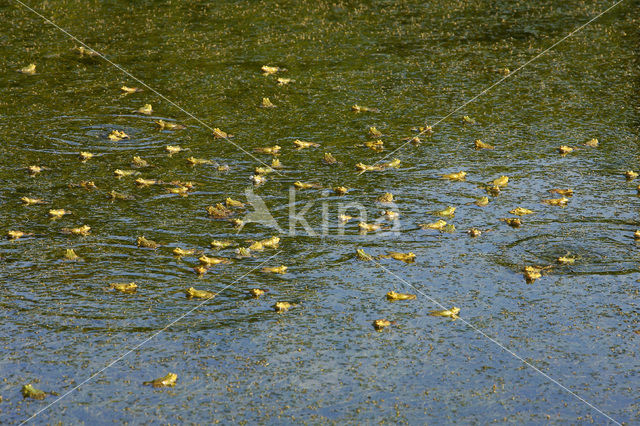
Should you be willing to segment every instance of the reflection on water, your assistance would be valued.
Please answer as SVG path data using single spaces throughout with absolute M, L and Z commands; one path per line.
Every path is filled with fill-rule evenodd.
M 625 181 L 624 171 L 638 169 L 637 36 L 637 1 L 629 0 L 442 123 L 419 145 L 410 144 L 384 161 L 400 158 L 400 168 L 357 174 L 355 163 L 374 164 L 416 134 L 411 128 L 434 122 L 503 76 L 499 70 L 515 68 L 611 4 L 508 4 L 454 2 L 346 5 L 311 2 L 136 5 L 120 2 L 98 5 L 47 3 L 38 10 L 207 123 L 235 135 L 233 142 L 269 165 L 273 156 L 253 152 L 255 148 L 280 145 L 283 168 L 254 190 L 282 231 L 280 247 L 237 260 L 235 250 L 277 233 L 261 223 L 248 223 L 238 232 L 228 221 L 211 219 L 204 209 L 229 197 L 243 201 L 258 162 L 148 91 L 122 96 L 120 86 L 138 84 L 101 60 L 77 57 L 73 42 L 15 3 L 0 7 L 7 28 L 0 45 L 5 70 L 1 81 L 0 208 L 3 232 L 19 229 L 36 235 L 0 243 L 2 419 L 11 424 L 20 422 L 54 400 L 22 400 L 19 387 L 30 382 L 46 392 L 65 393 L 130 349 L 136 349 L 37 418 L 47 422 L 157 421 L 162 422 L 244 421 L 253 422 L 516 422 L 602 420 L 606 419 L 460 322 L 427 316 L 436 301 L 460 308 L 463 317 L 620 422 L 638 420 L 635 379 L 638 315 L 636 306 L 639 256 L 633 234 L 638 225 L 636 181 Z M 393 192 L 398 227 L 378 233 L 359 234 L 360 206 L 372 224 L 386 208 L 375 201 L 383 192 Z M 417 225 L 439 219 L 431 213 L 455 205 L 454 232 L 422 231 Z M 376 257 L 392 251 L 416 253 L 413 265 L 381 258 L 381 266 L 354 258 L 357 247 Z M 136 186 L 135 178 L 196 183 L 188 198 L 166 192 L 167 185 Z M 510 184 L 484 208 L 473 204 L 491 180 L 508 174 Z M 193 272 L 201 254 L 234 259 L 231 264 L 214 266 L 201 277 Z M 176 387 L 159 391 L 140 385 L 170 371 L 179 374 Z M 361 146 L 371 125 L 382 131 L 385 151 L 380 154 Z M 573 188 L 567 208 L 543 205 L 553 188 Z M 518 206 L 534 210 L 517 230 L 500 221 Z M 521 272 L 525 265 L 555 265 L 533 284 L 526 284 Z M 200 301 L 183 296 L 189 286 L 220 293 L 195 311 Z M 389 290 L 418 293 L 418 300 L 392 303 L 384 298 Z M 115 293 L 107 284 L 136 281 L 136 294 Z M 158 119 L 186 124 L 185 130 L 158 130 Z M 267 63 L 288 69 L 275 76 L 263 76 L 259 68 Z M 271 307 L 279 299 L 297 304 L 285 314 L 275 313 Z M 140 234 L 161 244 L 157 250 L 136 247 Z M 465 182 L 449 182 L 440 176 L 463 170 L 469 173 Z M 382 333 L 370 326 L 379 317 L 397 322 Z M 90 236 L 63 234 L 62 229 L 90 225 Z M 289 266 L 286 275 L 261 273 L 261 266 Z M 46 217 L 52 207 L 73 211 L 57 221 Z M 294 181 L 321 184 L 315 188 L 290 193 Z M 34 77 L 12 72 L 32 62 L 38 65 Z M 234 240 L 233 247 L 216 250 L 209 246 L 212 240 Z M 302 215 L 315 237 L 298 221 L 291 230 L 290 212 Z M 112 130 L 122 130 L 131 137 L 114 143 L 107 137 Z M 556 258 L 568 254 L 577 257 L 574 265 L 557 266 Z M 191 309 L 189 314 L 143 345 L 136 346 Z M 49 204 L 23 206 L 22 196 L 42 198 Z M 259 287 L 270 291 L 258 300 L 247 296 L 247 290 Z M 36 164 L 50 168 L 32 178 L 24 168 Z M 322 146 L 295 150 L 295 139 L 318 143 Z M 153 166 L 136 169 L 130 163 L 137 154 Z M 137 170 L 138 176 L 115 178 L 114 169 Z M 494 150 L 473 150 L 476 138 L 495 146 Z M 167 156 L 165 145 L 179 145 L 190 150 Z M 580 148 L 564 157 L 556 153 L 560 144 Z M 147 102 L 154 106 L 152 116 L 133 113 Z M 176 246 L 198 252 L 179 258 L 171 253 Z M 81 260 L 63 260 L 66 248 L 74 248 Z M 126 200 L 109 200 L 111 190 L 132 197 Z M 336 157 L 338 164 L 322 164 L 325 151 Z M 473 226 L 486 232 L 473 239 L 465 233 Z M 351 112 L 355 103 L 381 112 Z M 338 185 L 350 188 L 344 197 L 330 191 Z M 600 140 L 597 149 L 582 146 L 591 137 Z M 84 163 L 77 156 L 82 150 L 96 155 Z M 356 216 L 344 225 L 337 220 L 340 213 Z M 192 167 L 189 156 L 212 161 Z M 92 180 L 98 189 L 87 190 L 77 184 Z M 478 125 L 463 125 L 463 115 L 474 118 Z M 266 96 L 277 108 L 259 107 Z M 278 86 L 278 75 L 295 81 Z M 410 289 L 386 270 L 414 285 Z

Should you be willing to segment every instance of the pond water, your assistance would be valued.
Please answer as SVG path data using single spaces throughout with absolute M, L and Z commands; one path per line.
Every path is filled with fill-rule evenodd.
M 625 180 L 624 172 L 639 169 L 638 0 L 627 0 L 452 115 L 447 115 L 477 94 L 613 4 L 609 1 L 528 2 L 442 1 L 317 2 L 313 1 L 111 2 L 54 1 L 36 5 L 38 11 L 143 82 L 147 87 L 101 58 L 79 57 L 76 41 L 15 1 L 1 3 L 0 148 L 0 230 L 21 230 L 35 235 L 0 242 L 0 420 L 17 424 L 31 417 L 38 423 L 186 422 L 311 423 L 437 423 L 637 422 L 640 418 L 638 391 L 639 269 L 637 180 Z M 204 209 L 229 197 L 245 202 L 261 199 L 280 229 L 252 222 L 237 230 L 228 221 L 212 219 Z M 359 233 L 359 213 L 374 223 L 384 208 L 375 200 L 386 191 L 394 194 L 398 219 L 379 232 Z M 272 156 L 254 150 L 279 144 L 282 168 L 254 188 L 250 179 L 255 167 L 271 164 Z M 172 185 L 137 186 L 137 178 L 195 182 L 187 198 L 166 192 Z M 279 234 L 280 246 L 238 260 L 234 249 Z M 417 225 L 438 220 L 432 212 L 456 206 L 451 232 L 420 229 Z M 508 175 L 509 184 L 483 208 L 473 204 L 490 181 Z M 355 258 L 358 247 L 375 257 L 394 251 L 416 254 L 412 264 L 385 258 L 367 262 Z M 233 259 L 199 276 L 194 271 L 200 253 Z M 553 188 L 574 189 L 566 207 L 543 205 Z M 533 210 L 516 230 L 502 221 L 516 206 Z M 371 126 L 381 131 L 385 152 L 375 152 L 363 146 Z M 171 372 L 179 376 L 175 387 L 155 389 L 141 384 Z M 396 159 L 400 167 L 361 173 L 354 166 Z M 51 394 L 41 401 L 21 398 L 21 386 L 28 383 Z M 532 285 L 524 282 L 524 266 L 551 266 Z M 206 303 L 183 296 L 188 287 L 219 293 Z M 419 145 L 405 143 L 421 125 L 438 123 Z M 134 281 L 139 285 L 135 295 L 108 290 L 109 283 Z M 461 307 L 459 321 L 428 315 L 442 307 Z M 388 302 L 384 295 L 391 290 L 418 295 L 416 300 Z M 136 238 L 143 235 L 162 245 L 155 250 L 136 247 Z M 186 124 L 185 130 L 158 130 L 158 119 Z M 212 240 L 233 240 L 236 246 L 216 251 L 209 247 Z M 90 225 L 88 236 L 68 235 L 62 229 Z M 385 318 L 396 323 L 380 332 L 373 329 L 372 320 Z M 446 181 L 441 175 L 466 170 L 465 182 Z M 287 265 L 285 275 L 262 273 L 261 267 Z M 287 313 L 273 312 L 276 300 L 295 303 Z M 320 188 L 291 191 L 295 181 L 319 184 Z M 47 217 L 49 208 L 73 212 L 55 221 Z M 130 138 L 115 142 L 107 138 L 112 130 L 123 130 Z M 295 139 L 317 143 L 321 146 L 296 151 Z M 114 169 L 134 169 L 138 176 L 115 178 Z M 211 127 L 234 134 L 232 139 L 214 139 Z M 198 254 L 177 258 L 173 248 L 197 249 Z M 270 291 L 258 300 L 246 295 L 256 286 Z M 190 150 L 167 156 L 165 145 L 179 145 Z M 192 155 L 215 163 L 192 166 L 185 160 Z M 287 69 L 272 75 L 262 75 L 263 64 Z M 153 166 L 136 169 L 130 164 L 137 155 Z M 44 199 L 48 204 L 22 205 L 24 196 Z M 111 201 L 106 194 L 115 190 L 133 199 Z M 37 65 L 35 76 L 16 72 L 32 62 Z M 576 259 L 573 265 L 559 265 L 555 259 L 568 254 Z M 496 147 L 492 150 L 474 150 L 477 138 Z M 122 95 L 122 85 L 144 88 L 143 92 Z M 25 169 L 33 164 L 48 167 L 34 177 Z M 341 211 L 357 217 L 342 226 L 337 217 Z M 148 102 L 154 107 L 151 116 L 134 112 Z M 465 232 L 473 226 L 487 232 L 473 239 Z M 379 109 L 373 112 L 351 112 L 353 104 Z M 69 247 L 82 259 L 71 262 L 63 257 Z M 323 153 L 330 152 L 339 163 L 323 165 Z M 341 198 L 330 190 L 337 185 L 351 189 Z M 563 157 L 557 150 L 563 144 L 577 149 Z M 97 191 L 77 186 L 81 181 L 94 181 Z M 277 107 L 260 108 L 265 96 Z M 81 150 L 95 155 L 81 163 Z M 306 221 L 289 221 L 292 211 Z M 597 148 L 583 145 L 597 137 Z M 277 77 L 294 80 L 278 86 Z

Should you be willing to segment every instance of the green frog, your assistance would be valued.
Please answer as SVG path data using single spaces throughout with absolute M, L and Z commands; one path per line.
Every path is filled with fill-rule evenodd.
M 393 324 L 395 324 L 395 322 L 384 319 L 376 319 L 378 320 L 374 320 L 372 324 L 375 330 L 380 331 L 381 331 Z
M 379 109 L 375 108 L 372 108 L 364 106 L 359 106 L 361 105 L 354 104 L 351 108 L 351 110 L 358 113 L 365 112 L 379 112 Z
M 287 311 L 291 308 L 295 306 L 295 305 L 289 302 L 283 301 L 279 301 L 281 302 L 276 302 L 273 306 L 274 310 L 279 313 L 282 313 Z
M 188 288 L 190 289 L 185 290 L 186 296 L 188 299 L 193 298 L 210 299 L 215 297 L 215 293 L 204 290 L 198 290 L 192 287 Z
M 460 317 L 458 315 L 460 311 L 460 308 L 454 306 L 451 309 L 443 310 L 432 311 L 428 314 L 431 316 L 435 316 L 446 317 L 454 319 L 456 319 Z
M 407 263 L 414 263 L 415 261 L 416 256 L 413 252 L 405 253 L 404 253 L 392 251 L 385 255 L 381 255 L 380 258 L 390 258 L 401 261 Z
M 153 111 L 152 105 L 150 104 L 145 104 L 145 105 L 139 108 L 136 112 L 146 115 L 151 115 Z
M 401 300 L 412 300 L 416 299 L 416 295 L 412 294 L 398 293 L 394 291 L 389 291 L 386 295 L 387 299 L 392 301 Z
M 136 283 L 135 282 L 132 282 L 128 283 L 114 283 L 110 284 L 110 288 L 111 288 L 120 292 L 128 294 L 132 294 L 136 292 L 138 287 Z
M 276 106 L 272 103 L 268 97 L 264 97 L 262 98 L 261 107 L 264 108 L 275 108 Z
M 303 141 L 297 139 L 293 141 L 293 143 L 296 147 L 299 150 L 314 147 L 319 147 L 320 145 L 321 144 L 311 142 Z
M 372 261 L 373 259 L 373 257 L 365 252 L 363 249 L 356 249 L 356 256 L 359 260 L 368 261 Z
M 443 175 L 442 177 L 445 179 L 453 181 L 464 181 L 466 177 L 467 173 L 468 172 L 461 171 L 457 172 Z
M 143 382 L 143 385 L 150 385 L 155 388 L 168 387 L 174 387 L 178 378 L 177 374 L 169 372 L 166 376 L 152 380 L 153 381 L 147 381 Z
M 27 66 L 20 69 L 19 72 L 26 75 L 35 75 L 36 73 L 36 64 L 32 63 Z
M 160 245 L 154 241 L 146 238 L 144 236 L 141 236 L 137 237 L 137 243 L 138 247 L 145 248 L 157 249 Z
M 47 395 L 44 391 L 37 389 L 30 384 L 28 384 L 23 386 L 21 390 L 24 399 L 25 398 L 29 398 L 33 399 L 40 400 L 44 399 Z
M 160 130 L 181 130 L 186 128 L 187 127 L 183 125 L 178 123 L 169 122 L 162 120 L 158 120 L 154 122 L 159 126 Z
M 281 274 L 285 274 L 287 271 L 288 267 L 283 265 L 276 267 L 264 267 L 262 268 L 262 272 L 269 273 Z

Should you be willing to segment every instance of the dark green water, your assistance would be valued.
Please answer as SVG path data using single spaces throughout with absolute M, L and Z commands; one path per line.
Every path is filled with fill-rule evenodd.
M 500 68 L 513 70 L 614 3 L 610 2 L 503 2 L 473 1 L 327 3 L 311 2 L 46 2 L 32 7 L 203 121 L 198 122 L 149 90 L 122 97 L 120 85 L 142 86 L 102 59 L 79 58 L 69 37 L 14 1 L 0 2 L 2 74 L 0 78 L 0 231 L 20 230 L 37 235 L 0 243 L 0 421 L 19 424 L 57 399 L 23 400 L 19 388 L 27 383 L 62 396 L 130 350 L 137 348 L 33 419 L 37 423 L 188 422 L 369 423 L 608 422 L 603 416 L 496 345 L 463 322 L 428 316 L 438 305 L 459 306 L 463 318 L 619 422 L 639 421 L 638 372 L 640 255 L 632 234 L 638 227 L 637 181 L 626 181 L 623 172 L 639 168 L 638 0 L 628 0 L 438 125 L 420 146 L 407 145 L 391 157 L 403 160 L 399 169 L 357 174 L 355 163 L 373 164 L 415 134 L 410 128 L 435 122 L 501 78 Z M 280 144 L 283 170 L 255 189 L 283 230 L 280 250 L 267 250 L 249 259 L 235 259 L 234 248 L 214 252 L 208 248 L 212 239 L 233 239 L 240 247 L 278 232 L 251 222 L 238 233 L 228 222 L 209 218 L 204 208 L 230 197 L 244 201 L 256 160 L 229 142 L 214 138 L 202 122 L 234 134 L 232 142 L 268 164 L 272 156 L 252 152 L 255 148 Z M 364 205 L 370 221 L 380 216 L 376 197 L 389 190 L 396 196 L 398 231 L 360 235 L 356 219 L 341 229 L 337 220 L 339 203 Z M 114 169 L 128 169 L 135 154 L 154 164 L 138 177 L 196 182 L 187 198 L 167 193 L 164 186 L 137 187 L 133 178 L 115 179 Z M 294 181 L 352 188 L 344 198 L 315 189 L 296 191 L 295 211 L 312 203 L 305 218 L 317 235 L 310 235 L 301 225 L 289 232 L 289 191 Z M 193 248 L 235 260 L 198 277 L 193 271 L 197 257 L 175 258 L 173 247 Z M 456 205 L 455 232 L 422 231 L 415 225 L 436 220 L 429 212 Z M 524 265 L 550 265 L 567 252 L 578 258 L 573 266 L 555 266 L 533 284 L 526 284 L 521 272 Z M 379 265 L 354 259 L 357 247 L 377 256 L 392 250 L 417 254 L 413 265 L 383 258 Z M 139 347 L 146 340 L 201 302 L 183 297 L 188 286 L 221 293 Z M 509 185 L 483 209 L 469 203 L 487 194 L 479 185 L 509 175 Z M 572 188 L 575 193 L 565 208 L 541 205 L 551 188 Z M 499 221 L 518 205 L 536 211 L 516 230 Z M 386 151 L 378 154 L 361 146 L 371 125 L 382 131 Z M 156 390 L 141 384 L 170 372 L 179 374 L 175 388 Z M 110 282 L 137 282 L 138 292 L 132 296 L 104 290 Z M 231 166 L 227 174 L 212 165 L 191 167 L 185 160 L 191 155 Z M 417 294 L 418 300 L 390 303 L 383 296 L 392 289 Z M 175 120 L 189 126 L 181 131 L 159 131 L 153 120 Z M 92 226 L 89 237 L 69 236 L 60 230 L 85 224 Z M 163 245 L 157 250 L 137 248 L 135 239 L 142 234 Z M 270 308 L 278 299 L 299 303 L 287 313 L 277 314 Z M 74 213 L 54 222 L 46 215 L 50 208 L 66 208 Z M 265 266 L 288 265 L 287 275 L 267 275 L 258 270 Z M 133 200 L 111 202 L 106 195 L 111 189 L 134 196 Z M 468 171 L 466 182 L 448 182 L 441 174 Z M 397 323 L 379 333 L 370 324 L 380 317 Z M 253 286 L 271 290 L 259 301 L 245 296 Z M 322 147 L 296 151 L 295 138 L 319 143 Z M 262 64 L 287 68 L 276 76 L 263 76 Z M 23 206 L 22 196 L 43 198 L 48 205 Z M 472 240 L 465 232 L 471 226 L 492 231 Z M 116 128 L 131 137 L 116 143 L 106 137 Z M 168 157 L 165 145 L 180 145 L 191 150 Z M 377 113 L 353 113 L 353 103 L 380 109 Z M 24 168 L 35 164 L 50 168 L 34 178 Z M 147 102 L 154 106 L 151 117 L 132 113 Z M 476 138 L 496 146 L 490 151 L 472 149 Z M 564 157 L 556 152 L 561 144 L 582 148 Z M 83 261 L 63 260 L 66 248 L 74 248 Z M 33 77 L 16 72 L 31 62 L 38 66 Z M 329 151 L 341 162 L 329 167 L 320 160 Z M 69 185 L 93 179 L 97 192 Z M 78 152 L 91 151 L 96 157 L 82 164 Z M 322 235 L 323 205 L 328 211 L 327 235 Z M 269 97 L 277 108 L 259 108 L 262 97 Z M 598 149 L 581 145 L 594 137 L 600 141 Z M 463 125 L 464 114 L 475 119 L 479 125 Z M 278 87 L 277 76 L 296 80 Z

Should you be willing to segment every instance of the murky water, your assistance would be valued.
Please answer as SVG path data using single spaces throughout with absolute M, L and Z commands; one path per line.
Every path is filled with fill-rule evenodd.
M 0 418 L 7 423 L 19 423 L 57 399 L 22 400 L 22 384 L 63 395 L 126 353 L 123 358 L 34 418 L 38 422 L 311 422 L 603 422 L 607 419 L 464 323 L 427 315 L 440 304 L 461 307 L 461 317 L 619 422 L 638 422 L 638 246 L 632 235 L 638 227 L 637 181 L 625 181 L 624 171 L 638 169 L 638 0 L 628 0 L 438 125 L 420 146 L 409 144 L 390 157 L 403 160 L 399 169 L 357 174 L 355 163 L 373 164 L 417 133 L 411 128 L 434 123 L 502 77 L 501 68 L 513 70 L 607 7 L 612 2 L 379 2 L 323 4 L 316 2 L 208 2 L 136 4 L 125 2 L 47 2 L 37 10 L 212 127 L 234 133 L 233 143 L 214 138 L 207 128 L 149 90 L 123 97 L 119 86 L 142 86 L 100 58 L 82 58 L 70 49 L 79 44 L 12 0 L 0 5 L 3 73 L 0 77 L 0 211 L 2 233 L 17 229 L 36 235 L 0 243 L 0 378 Z M 261 164 L 234 144 L 269 165 L 272 158 L 253 149 L 280 144 L 283 169 L 256 189 L 282 230 L 280 248 L 237 260 L 234 247 L 216 252 L 208 247 L 213 239 L 233 239 L 239 247 L 279 232 L 251 222 L 238 233 L 228 221 L 210 219 L 204 208 L 230 197 L 245 202 L 253 169 Z M 359 235 L 357 218 L 342 227 L 336 215 L 350 203 L 364 206 L 370 222 L 383 210 L 375 198 L 392 191 L 400 217 L 393 231 Z M 174 257 L 177 246 L 235 259 L 200 277 L 193 272 L 198 256 Z M 416 224 L 436 221 L 431 212 L 456 205 L 455 232 L 421 231 Z M 137 187 L 135 178 L 196 182 L 188 198 L 166 192 L 165 186 Z M 417 254 L 413 265 L 382 258 L 379 265 L 354 258 L 357 247 L 377 256 L 392 250 Z M 511 177 L 508 186 L 482 209 L 471 203 L 486 193 L 482 186 L 503 174 Z M 290 187 L 297 181 L 352 188 L 343 198 L 321 189 L 298 190 L 290 204 Z M 565 208 L 541 204 L 552 188 L 572 188 L 575 193 Z M 535 210 L 518 230 L 499 221 L 518 205 Z M 371 125 L 382 131 L 386 150 L 379 154 L 361 146 Z M 135 154 L 152 163 L 135 177 L 114 178 L 114 169 L 130 169 Z M 141 383 L 171 372 L 179 374 L 175 388 L 155 390 Z M 521 272 L 525 265 L 555 265 L 534 283 L 526 284 Z M 221 293 L 207 304 L 183 296 L 189 286 Z M 105 290 L 109 283 L 133 281 L 140 287 L 132 296 Z M 287 216 L 310 205 L 304 216 L 315 236 L 298 223 L 292 234 Z M 415 301 L 389 303 L 384 295 L 392 289 L 419 295 Z M 227 173 L 213 165 L 189 166 L 189 155 L 231 166 Z M 186 130 L 159 131 L 154 119 L 182 122 Z M 141 234 L 163 245 L 156 250 L 137 248 L 135 239 Z M 91 225 L 90 236 L 68 236 L 62 228 Z M 287 313 L 273 313 L 272 305 L 280 299 L 298 304 Z M 46 217 L 50 208 L 65 208 L 73 213 L 55 221 Z M 466 182 L 446 182 L 440 175 L 465 170 Z M 289 266 L 286 275 L 263 274 L 261 266 Z M 370 324 L 380 317 L 397 323 L 379 333 Z M 294 139 L 317 142 L 321 147 L 295 151 Z M 577 258 L 573 266 L 558 266 L 555 258 L 569 253 Z M 273 77 L 261 74 L 262 64 L 287 68 Z M 106 194 L 113 190 L 133 196 L 132 200 L 109 201 Z M 112 129 L 125 131 L 131 138 L 116 142 L 107 138 Z M 50 204 L 23 206 L 22 196 L 42 198 Z M 245 295 L 253 287 L 270 289 L 261 300 Z M 168 157 L 165 145 L 180 145 L 191 150 Z M 33 77 L 15 72 L 33 61 L 38 69 Z M 50 168 L 32 178 L 24 168 L 36 164 Z M 490 231 L 473 240 L 465 233 L 471 226 Z M 494 150 L 473 150 L 476 138 L 496 146 Z M 556 153 L 560 144 L 581 148 L 564 157 Z M 379 112 L 353 113 L 352 104 L 379 108 Z M 340 163 L 330 166 L 322 163 L 323 152 L 331 152 Z M 66 248 L 74 248 L 82 261 L 63 260 Z M 152 116 L 133 113 L 147 102 L 154 106 Z M 78 152 L 91 151 L 96 157 L 82 164 Z M 73 186 L 91 179 L 98 191 Z M 268 97 L 277 108 L 260 108 L 261 98 Z M 582 145 L 594 137 L 601 142 L 596 149 Z M 478 125 L 464 125 L 463 115 L 476 119 Z M 296 81 L 278 86 L 279 75 Z

